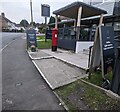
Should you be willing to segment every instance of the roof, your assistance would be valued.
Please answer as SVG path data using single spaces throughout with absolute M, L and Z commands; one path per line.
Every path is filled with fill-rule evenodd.
M 19 27 L 24 27 L 20 24 L 17 24 L 14 26 Z
M 5 17 L 4 17 L 0 15 L 0 19 L 1 17 L 3 21 L 4 20 L 7 22 L 13 23 L 14 25 L 14 23 Z
M 64 7 L 53 12 L 53 14 L 59 15 L 67 17 L 76 19 L 78 15 L 78 10 L 80 6 L 83 8 L 82 11 L 82 18 L 85 18 L 95 16 L 102 14 L 107 14 L 107 12 L 106 11 L 96 7 L 92 6 L 89 5 L 82 2 L 75 2 L 71 4 Z

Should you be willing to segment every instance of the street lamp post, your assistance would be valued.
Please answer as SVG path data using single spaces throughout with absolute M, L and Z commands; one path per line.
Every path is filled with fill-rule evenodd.
M 32 4 L 32 0 L 30 0 L 30 4 L 31 14 L 31 25 L 33 28 L 33 17 Z

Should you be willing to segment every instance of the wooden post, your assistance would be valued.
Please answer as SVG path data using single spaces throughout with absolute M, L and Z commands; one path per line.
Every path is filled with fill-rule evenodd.
M 78 12 L 77 25 L 78 26 L 80 26 L 81 22 L 82 9 L 82 7 L 79 7 Z
M 101 14 L 99 22 L 99 26 L 101 26 L 103 22 L 103 14 Z
M 76 34 L 77 38 L 76 36 L 77 40 L 79 40 L 80 31 L 81 19 L 82 11 L 82 7 L 79 7 L 78 11 L 77 24 L 77 36 Z
M 96 49 L 96 47 L 98 43 L 97 41 L 99 37 L 100 41 L 101 41 L 100 37 L 101 39 L 100 35 L 100 31 L 99 28 L 102 24 L 103 20 L 103 14 L 101 14 L 99 22 L 99 24 L 96 29 L 95 35 L 93 48 L 91 60 L 90 64 L 89 73 L 89 78 L 90 80 L 91 72 L 95 71 L 94 70 L 96 58 L 95 60 L 95 56 L 97 56 Z M 101 63 L 102 69 L 102 77 L 104 72 L 103 71 L 103 61 L 104 60 L 101 60 L 102 59 L 102 55 L 100 50 L 100 60 L 102 61 Z M 99 56 L 97 60 L 98 62 L 99 60 Z M 100 49 L 101 51 L 101 47 L 100 45 Z M 99 44 L 100 44 L 100 43 L 99 42 Z
M 104 68 L 103 55 L 102 51 L 100 51 L 101 53 L 101 66 L 102 72 L 102 76 L 105 80 L 104 73 Z M 103 19 L 103 15 L 102 13 L 100 19 L 99 23 L 99 27 L 102 25 Z M 101 35 L 101 32 L 99 31 L 100 42 L 102 42 Z M 102 43 L 100 44 L 100 48 L 103 48 L 102 47 Z M 101 29 L 99 29 L 99 30 L 100 30 Z M 101 50 L 102 50 L 103 49 L 101 49 Z
M 100 31 L 100 27 L 99 30 L 100 42 L 101 42 L 100 47 L 101 51 L 100 52 L 101 56 L 100 54 L 101 59 L 100 57 L 101 61 L 101 65 L 102 73 L 102 78 L 105 79 L 104 74 L 104 65 L 103 58 L 102 45 L 103 44 L 102 41 L 102 37 L 101 33 L 103 32 Z
M 55 21 L 55 27 L 57 30 L 58 26 L 58 16 L 56 14 Z
M 94 63 L 95 53 L 97 42 L 98 32 L 98 28 L 97 26 L 95 34 L 94 43 L 93 47 L 92 54 L 90 61 L 89 74 L 89 76 L 88 76 L 90 80 L 91 74 L 93 72 L 94 68 L 93 67 Z
M 74 31 L 76 31 L 76 18 L 74 21 Z

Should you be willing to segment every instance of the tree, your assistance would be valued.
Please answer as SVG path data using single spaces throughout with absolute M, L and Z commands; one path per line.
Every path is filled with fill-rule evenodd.
M 45 33 L 45 29 L 46 25 L 43 23 L 41 24 L 40 24 L 38 28 L 40 33 Z
M 29 24 L 27 20 L 23 19 L 22 21 L 21 19 L 20 25 L 24 26 L 22 27 L 27 27 Z
M 32 23 L 31 21 L 30 24 L 31 26 L 33 24 L 34 27 L 36 27 L 36 23 L 34 22 Z
M 36 27 L 39 27 L 40 23 L 36 23 Z
M 47 24 L 55 23 L 55 17 L 51 16 L 49 20 L 49 23 Z
M 61 18 L 59 16 L 58 18 L 58 22 L 61 22 Z
M 48 25 L 49 24 L 55 23 L 55 17 L 51 16 L 49 20 L 49 21 Z M 61 22 L 61 20 L 59 16 L 58 18 L 58 22 Z

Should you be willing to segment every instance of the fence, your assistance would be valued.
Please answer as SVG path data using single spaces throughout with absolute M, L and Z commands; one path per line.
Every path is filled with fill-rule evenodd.
M 65 27 L 63 28 L 59 28 L 58 31 L 58 47 L 69 50 L 75 51 L 76 47 L 76 41 L 90 41 L 91 40 L 90 37 L 90 30 L 87 28 L 85 28 L 81 27 L 80 30 L 79 38 L 77 40 L 76 36 L 77 38 L 77 27 Z M 45 39 L 51 39 L 52 37 L 52 30 L 46 30 L 46 34 Z

